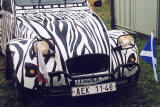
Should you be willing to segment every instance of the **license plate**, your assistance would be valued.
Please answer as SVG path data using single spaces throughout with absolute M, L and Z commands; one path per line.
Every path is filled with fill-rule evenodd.
M 94 85 L 86 86 L 72 87 L 72 96 L 79 96 L 88 95 L 102 93 L 107 92 L 116 91 L 116 83 L 115 82 L 111 82 L 109 83 L 100 84 Z

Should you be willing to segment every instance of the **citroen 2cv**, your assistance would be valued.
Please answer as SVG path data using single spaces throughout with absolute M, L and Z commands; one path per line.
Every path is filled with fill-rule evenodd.
M 43 95 L 54 96 L 60 96 L 64 95 L 79 96 L 104 93 L 116 91 L 120 88 L 136 84 L 140 72 L 138 50 L 134 40 L 134 36 L 122 30 L 112 30 L 108 31 L 102 20 L 93 12 L 87 0 L 1 0 L 2 10 L 2 18 L 1 27 L 2 31 L 1 40 L 1 47 L 6 60 L 5 65 L 6 80 L 12 80 L 19 92 L 28 91 L 36 92 Z M 101 6 L 101 1 L 95 1 L 94 6 Z

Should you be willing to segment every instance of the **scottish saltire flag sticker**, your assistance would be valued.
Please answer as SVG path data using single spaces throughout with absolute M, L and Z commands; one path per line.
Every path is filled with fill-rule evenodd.
M 154 75 L 155 80 L 158 81 L 158 78 L 156 70 L 157 66 L 157 61 L 156 48 L 155 43 L 154 36 L 153 32 L 152 32 L 150 37 L 148 39 L 143 49 L 140 54 L 141 57 L 148 63 L 153 67 Z

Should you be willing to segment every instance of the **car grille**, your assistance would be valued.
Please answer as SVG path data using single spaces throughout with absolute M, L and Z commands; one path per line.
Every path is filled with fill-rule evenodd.
M 107 70 L 108 70 L 110 61 L 109 56 L 104 54 L 94 54 L 92 55 L 85 55 L 74 57 L 70 59 L 67 60 L 66 63 L 68 70 L 71 75 L 76 75 L 89 74 L 94 73 L 103 72 Z

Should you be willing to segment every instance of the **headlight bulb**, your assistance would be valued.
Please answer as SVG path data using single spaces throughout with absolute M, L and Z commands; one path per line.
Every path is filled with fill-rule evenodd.
M 34 52 L 37 53 L 37 46 L 38 44 L 38 48 L 42 53 L 43 54 L 47 54 L 49 49 L 49 46 L 47 42 L 45 41 L 39 41 L 37 42 L 36 42 L 33 44 Z
M 131 43 L 132 37 L 131 35 L 123 35 L 125 36 L 121 36 L 118 38 L 118 42 L 121 46 L 125 46 L 124 47 L 129 45 Z

